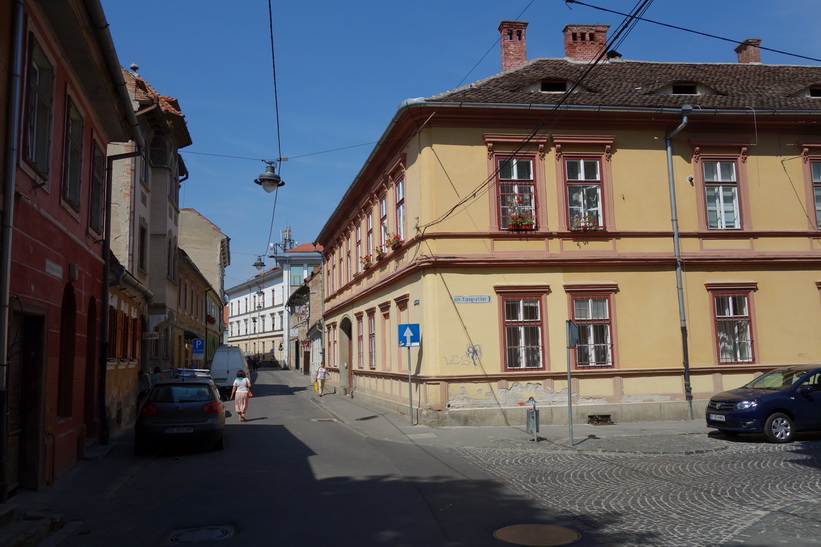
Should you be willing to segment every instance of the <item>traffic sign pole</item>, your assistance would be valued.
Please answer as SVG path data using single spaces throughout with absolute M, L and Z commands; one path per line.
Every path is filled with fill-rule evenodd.
M 411 425 L 414 425 L 412 391 L 412 373 L 410 347 L 419 347 L 421 343 L 420 328 L 419 324 L 398 324 L 398 339 L 399 347 L 406 347 L 408 351 L 408 357 L 407 361 L 408 371 L 409 397 L 409 413 Z
M 410 425 L 414 425 L 413 413 L 412 392 L 412 380 L 411 359 L 410 344 L 407 347 L 407 353 L 408 357 L 407 361 L 408 371 L 409 395 L 409 407 Z
M 567 386 L 568 408 L 568 429 L 570 446 L 573 447 L 573 430 L 572 409 L 571 366 L 572 360 L 571 355 L 571 351 L 577 346 L 579 338 L 579 329 L 576 323 L 571 320 L 567 320 L 566 325 L 567 355 Z

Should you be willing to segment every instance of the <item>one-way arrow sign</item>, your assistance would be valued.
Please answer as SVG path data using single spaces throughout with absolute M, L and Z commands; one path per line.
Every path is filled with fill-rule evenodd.
M 416 347 L 420 346 L 420 324 L 399 324 L 398 327 L 399 343 L 399 347 Z

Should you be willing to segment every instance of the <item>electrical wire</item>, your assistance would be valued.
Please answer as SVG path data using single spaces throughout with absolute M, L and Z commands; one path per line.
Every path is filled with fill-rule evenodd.
M 539 123 L 517 146 L 509 156 L 514 158 L 534 137 L 540 133 L 547 124 L 569 99 L 577 88 L 595 71 L 610 50 L 614 49 L 615 45 L 622 43 L 634 28 L 639 14 L 646 12 L 653 0 L 639 0 L 632 13 L 628 14 L 596 58 L 587 65 L 582 73 L 573 83 Z M 420 227 L 422 231 L 445 220 L 466 203 L 475 198 L 485 191 L 496 178 L 499 172 L 498 164 L 494 171 L 470 193 L 460 200 L 438 218 Z
M 456 88 L 460 87 L 470 75 L 496 46 L 500 41 L 501 37 L 500 35 L 495 41 L 482 56 L 474 65 L 465 75 L 456 86 Z M 531 7 L 535 0 L 531 0 L 519 14 L 514 20 L 519 20 L 526 11 Z
M 269 30 L 271 53 L 273 84 L 273 90 L 275 110 L 276 140 L 277 138 L 277 159 L 274 161 L 278 164 L 281 177 L 282 158 L 281 147 L 281 128 L 279 111 L 277 82 L 276 71 L 276 63 L 275 46 L 273 26 L 273 13 L 271 0 L 268 0 Z M 275 217 L 279 191 L 276 188 L 272 210 L 268 236 L 265 245 L 265 249 L 261 256 L 267 256 L 269 244 L 273 233 Z
M 737 44 L 741 44 L 745 40 L 736 40 L 716 35 L 653 20 L 641 17 L 636 17 L 636 19 L 642 21 L 669 28 L 702 36 Z M 821 59 L 766 47 L 758 45 L 757 47 L 761 50 L 817 62 L 821 62 Z M 594 9 L 618 15 L 626 16 L 626 14 L 603 7 L 590 4 L 577 0 L 564 0 L 566 4 L 577 4 Z
M 679 26 L 644 18 L 640 16 L 632 16 L 634 22 L 641 21 L 677 30 L 736 44 L 744 42 Z M 288 156 L 288 160 L 342 151 L 358 147 L 376 145 L 378 141 L 373 141 L 330 149 Z M 183 155 L 200 155 L 233 159 L 255 161 L 265 161 L 265 159 L 241 156 L 184 150 L 178 152 Z M 793 57 L 817 62 L 821 62 L 821 59 L 762 46 L 757 46 L 762 50 Z M 589 4 L 579 0 L 563 0 L 567 4 L 575 4 L 627 17 L 631 16 L 625 13 Z M 458 89 L 499 42 L 498 38 L 494 43 L 456 86 Z M 517 18 L 521 17 L 534 2 L 532 0 L 520 14 Z M 277 122 L 277 138 L 279 143 L 279 126 Z M 615 49 L 619 46 L 620 42 L 609 49 Z M 274 77 L 275 94 L 276 96 L 276 77 Z M 281 148 L 279 154 L 280 159 L 284 159 L 281 153 Z M 277 103 L 277 121 L 278 119 L 278 101 Z M 273 57 L 273 44 L 272 46 L 272 59 Z

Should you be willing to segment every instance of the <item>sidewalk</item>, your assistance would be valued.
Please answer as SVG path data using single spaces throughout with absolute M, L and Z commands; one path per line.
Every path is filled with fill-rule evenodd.
M 526 431 L 526 425 L 514 426 L 451 427 L 435 428 L 419 425 L 412 425 L 408 416 L 367 406 L 351 398 L 333 393 L 334 386 L 326 386 L 326 394 L 321 399 L 313 391 L 311 378 L 295 370 L 278 371 L 289 386 L 306 388 L 305 393 L 340 422 L 363 435 L 375 439 L 451 448 L 474 447 L 501 447 L 534 450 L 559 450 L 581 452 L 610 452 L 651 454 L 674 453 L 698 453 L 724 449 L 727 445 L 707 435 L 713 430 L 707 427 L 702 416 L 686 421 L 635 422 L 606 425 L 574 424 L 572 428 L 572 446 L 570 440 L 570 428 L 566 425 L 540 425 L 536 443 L 533 434 Z

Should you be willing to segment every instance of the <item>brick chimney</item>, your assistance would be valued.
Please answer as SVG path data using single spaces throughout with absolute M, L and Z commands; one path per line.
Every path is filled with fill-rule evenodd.
M 760 50 L 761 39 L 757 38 L 748 38 L 734 49 L 738 56 L 738 63 L 761 63 Z
M 565 55 L 569 60 L 586 61 L 590 61 L 596 59 L 606 46 L 609 25 L 568 25 L 563 28 L 564 36 Z
M 526 29 L 529 22 L 503 20 L 498 28 L 500 33 L 502 72 L 507 71 L 527 63 L 526 44 Z

